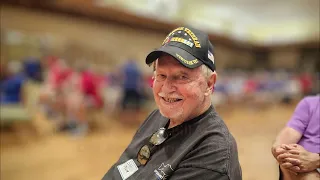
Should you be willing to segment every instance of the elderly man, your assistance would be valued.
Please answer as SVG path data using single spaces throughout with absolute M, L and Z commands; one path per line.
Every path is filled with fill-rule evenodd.
M 320 95 L 315 96 L 310 96 L 306 97 L 299 102 L 292 117 L 285 128 L 280 132 L 275 141 L 272 147 L 272 153 L 280 165 L 280 180 L 313 180 L 320 179 L 320 155 L 319 157 L 320 149 Z
M 211 104 L 211 99 L 210 97 L 216 81 L 216 72 L 213 51 L 213 47 L 205 33 L 196 29 L 188 27 L 179 27 L 171 32 L 165 39 L 160 48 L 150 53 L 146 59 L 146 64 L 153 64 L 154 70 L 154 77 L 153 92 L 156 103 L 159 109 L 152 112 L 140 127 L 127 148 L 123 153 L 119 159 L 104 176 L 103 180 L 161 180 L 165 179 L 178 180 L 242 180 L 241 170 L 238 158 L 237 146 L 235 140 L 225 124 Z

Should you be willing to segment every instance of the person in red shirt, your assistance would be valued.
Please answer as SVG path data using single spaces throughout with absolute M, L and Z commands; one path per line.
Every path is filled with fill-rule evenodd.
M 100 92 L 101 82 L 102 84 L 101 78 L 91 71 L 87 69 L 82 66 L 78 66 L 75 71 L 73 71 L 71 76 L 68 79 L 66 85 L 64 88 L 65 94 L 67 94 L 65 98 L 66 110 L 66 121 L 61 125 L 62 130 L 69 129 L 76 130 L 78 133 L 80 129 L 80 131 L 85 134 L 88 129 L 88 116 L 90 109 L 99 109 L 103 107 L 104 102 Z
M 46 59 L 48 68 L 46 77 L 43 86 L 42 84 L 41 93 L 39 99 L 39 103 L 44 106 L 45 113 L 50 116 L 54 114 L 58 114 L 63 113 L 65 107 L 63 99 L 64 97 L 62 93 L 63 87 L 63 86 L 66 81 L 71 74 L 71 70 L 63 59 L 58 59 L 60 58 L 50 56 L 50 57 Z
M 100 87 L 102 82 L 100 77 L 96 74 L 93 73 L 88 70 L 86 70 L 81 73 L 81 80 L 82 92 L 84 95 L 86 100 L 86 105 L 90 107 L 97 108 L 101 108 L 103 105 L 103 101 L 102 97 L 100 93 Z
M 310 95 L 312 92 L 312 80 L 313 82 L 312 75 L 310 73 L 306 72 L 304 73 L 302 73 L 299 78 L 300 82 L 300 85 L 302 89 L 303 94 L 306 95 Z

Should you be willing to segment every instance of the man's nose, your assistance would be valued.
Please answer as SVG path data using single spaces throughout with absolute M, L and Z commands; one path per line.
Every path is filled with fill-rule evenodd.
M 167 92 L 165 93 L 169 93 L 172 92 L 176 90 L 176 88 L 175 84 L 172 79 L 167 78 L 164 82 L 164 83 L 162 87 L 162 91 Z

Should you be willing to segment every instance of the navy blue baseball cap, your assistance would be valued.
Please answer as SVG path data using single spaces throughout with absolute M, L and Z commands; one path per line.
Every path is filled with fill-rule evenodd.
M 213 46 L 209 40 L 208 34 L 204 33 L 204 32 L 194 28 L 190 27 L 178 27 L 168 34 L 163 42 L 161 47 L 149 53 L 146 58 L 146 63 L 150 64 L 160 57 L 164 52 L 172 56 L 177 60 L 183 65 L 188 68 L 194 68 L 198 67 L 203 64 L 210 68 L 213 72 L 217 69 L 215 64 Z

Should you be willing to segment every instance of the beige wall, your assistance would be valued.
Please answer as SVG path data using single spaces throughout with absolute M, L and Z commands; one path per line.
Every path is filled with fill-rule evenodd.
M 74 60 L 83 57 L 92 62 L 96 61 L 100 64 L 105 64 L 104 68 L 109 69 L 122 62 L 129 57 L 135 57 L 139 62 L 145 71 L 149 71 L 147 67 L 144 63 L 145 56 L 153 49 L 159 46 L 165 37 L 165 34 L 131 28 L 117 24 L 103 23 L 97 21 L 46 12 L 42 12 L 9 6 L 3 6 L 1 10 L 1 21 L 2 37 L 6 30 L 16 30 L 22 33 L 25 40 L 22 44 L 8 45 L 5 38 L 1 39 L 1 61 L 20 59 L 26 56 L 36 56 L 40 57 L 43 52 L 39 47 L 39 39 L 46 40 L 50 46 L 49 52 L 53 52 L 58 55 L 64 56 L 68 60 Z M 215 58 L 218 70 L 220 70 L 227 66 L 248 67 L 254 62 L 254 56 L 249 50 L 235 50 L 215 43 Z M 293 68 L 297 62 L 299 54 L 295 48 L 290 50 L 276 51 L 270 54 L 270 62 L 272 67 L 289 67 Z
M 159 46 L 166 34 L 159 34 L 154 32 L 139 30 L 122 26 L 120 25 L 101 23 L 96 21 L 48 13 L 32 11 L 25 9 L 8 6 L 4 6 L 1 10 L 1 26 L 2 30 L 17 30 L 33 37 L 46 37 L 52 47 L 51 51 L 69 57 L 77 58 L 81 54 L 86 57 L 98 61 L 103 61 L 112 66 L 123 61 L 124 60 L 129 57 L 135 57 L 145 68 L 144 61 L 145 57 L 149 51 Z M 32 48 L 32 44 L 26 45 L 25 43 L 18 45 L 2 46 L 2 58 L 13 58 L 14 54 L 39 55 L 39 48 Z M 17 53 L 13 53 L 7 49 L 9 48 L 15 47 Z
M 142 65 L 142 67 L 148 67 L 144 65 L 144 59 L 148 52 L 160 45 L 166 35 L 164 34 L 149 31 L 147 32 L 140 30 L 119 25 L 105 23 L 62 15 L 33 11 L 26 9 L 8 6 L 3 7 L 1 13 L 1 24 L 3 29 L 17 30 L 32 37 L 45 37 L 48 41 L 52 48 L 50 51 L 64 56 L 68 59 L 74 59 L 83 56 L 90 60 L 107 62 L 112 68 L 115 64 L 120 63 L 128 57 L 136 57 Z M 231 66 L 236 63 L 241 67 L 248 67 L 253 60 L 252 55 L 247 51 L 242 51 L 236 52 L 229 48 L 215 44 L 215 58 L 217 63 L 217 67 L 221 69 L 226 66 Z M 37 45 L 29 44 L 20 44 L 19 47 L 15 46 L 1 52 L 6 52 L 8 59 L 18 59 L 25 56 L 32 56 L 41 54 Z
M 283 68 L 287 67 L 285 68 L 295 69 L 298 64 L 300 56 L 300 53 L 298 49 L 291 48 L 289 49 L 284 49 L 280 51 L 273 51 L 270 55 L 269 60 L 270 58 L 270 63 L 271 67 L 275 68 L 279 67 Z

